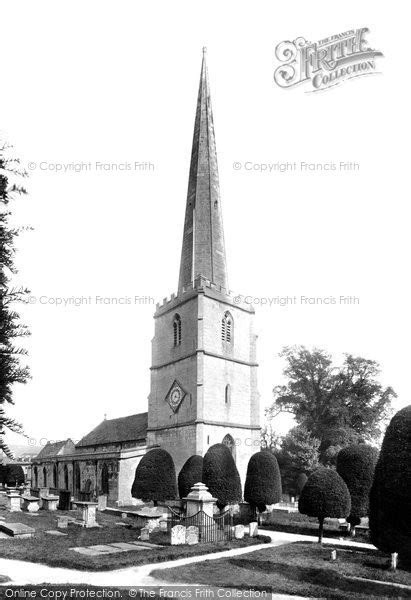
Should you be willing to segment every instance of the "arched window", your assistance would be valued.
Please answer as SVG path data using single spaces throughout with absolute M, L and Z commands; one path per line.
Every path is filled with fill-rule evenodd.
M 33 470 L 34 482 L 34 488 L 38 488 L 38 471 L 37 466 L 34 466 Z
M 101 488 L 102 494 L 108 495 L 109 493 L 109 477 L 108 468 L 106 463 L 104 463 L 101 474 Z
M 222 444 L 226 445 L 229 449 L 235 461 L 235 442 L 233 438 L 230 434 L 226 434 L 222 441 Z
M 46 467 L 43 467 L 43 487 L 47 487 L 47 472 Z
M 222 321 L 222 328 L 221 333 L 223 342 L 231 343 L 233 339 L 233 319 L 231 314 L 227 311 L 224 315 Z
M 57 488 L 58 486 L 58 469 L 56 464 L 54 464 L 53 469 L 53 487 Z
M 177 313 L 174 317 L 173 322 L 173 336 L 174 346 L 179 346 L 181 343 L 182 336 L 181 331 L 182 330 L 181 323 L 181 319 L 180 317 Z
M 227 384 L 225 388 L 225 403 L 226 405 L 230 404 L 231 400 L 231 388 L 230 384 Z
M 78 495 L 80 491 L 81 484 L 81 480 L 80 467 L 78 462 L 74 463 L 74 483 L 75 489 L 74 491 L 76 495 Z
M 69 480 L 68 469 L 67 465 L 64 465 L 64 485 L 66 490 L 70 489 L 69 488 Z

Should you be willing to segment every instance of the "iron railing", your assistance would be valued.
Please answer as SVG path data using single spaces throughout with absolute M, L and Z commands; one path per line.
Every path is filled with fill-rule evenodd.
M 233 518 L 231 512 L 228 510 L 221 514 L 210 516 L 200 509 L 196 514 L 188 516 L 178 513 L 170 507 L 167 507 L 169 511 L 170 515 L 168 519 L 168 528 L 169 530 L 176 525 L 181 525 L 185 527 L 196 526 L 199 531 L 199 542 L 213 542 L 224 541 L 233 539 Z

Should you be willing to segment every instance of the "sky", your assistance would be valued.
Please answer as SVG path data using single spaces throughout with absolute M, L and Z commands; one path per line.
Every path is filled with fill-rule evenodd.
M 13 205 L 13 222 L 34 227 L 20 237 L 16 258 L 19 274 L 15 282 L 31 288 L 30 302 L 20 308 L 22 317 L 33 333 L 27 343 L 32 380 L 16 389 L 11 415 L 22 422 L 31 445 L 69 437 L 77 441 L 104 419 L 146 411 L 155 302 L 176 293 L 195 108 L 203 47 L 207 45 L 230 287 L 234 293 L 249 296 L 256 309 L 261 410 L 272 402 L 272 387 L 282 382 L 281 347 L 297 344 L 326 349 L 340 362 L 346 352 L 377 360 L 382 366 L 381 381 L 396 390 L 395 411 L 410 402 L 409 353 L 409 238 L 408 157 L 410 86 L 404 64 L 408 55 L 408 21 L 398 13 L 368 0 L 359 4 L 350 0 L 339 6 L 329 2 L 305 3 L 185 1 L 148 3 L 95 1 L 35 2 L 17 0 L 2 3 L 1 57 L 0 135 L 10 143 L 30 174 L 26 184 L 29 194 Z M 310 94 L 310 83 L 283 90 L 274 81 L 276 44 L 302 36 L 312 41 L 366 26 L 370 45 L 385 55 L 378 59 L 378 74 L 353 79 L 326 91 Z M 278 418 L 273 425 L 282 434 L 291 424 L 289 418 Z M 280 171 L 277 163 L 295 163 L 299 169 Z M 296 296 L 296 303 L 280 306 L 277 299 Z M 300 168 L 300 163 L 323 165 L 323 169 Z M 358 168 L 340 168 L 340 163 L 356 163 Z M 21 443 L 23 439 L 10 434 L 9 443 Z

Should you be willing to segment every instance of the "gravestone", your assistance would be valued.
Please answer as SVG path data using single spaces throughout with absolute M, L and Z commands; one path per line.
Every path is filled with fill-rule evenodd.
M 64 527 L 64 529 L 68 528 L 68 517 L 66 516 L 59 516 L 57 520 L 57 527 L 63 529 Z
M 148 519 L 147 522 L 146 526 L 149 530 L 151 532 L 155 530 L 155 529 L 159 529 L 159 519 Z
M 244 526 L 240 524 L 234 527 L 234 535 L 235 539 L 243 539 L 244 537 Z
M 197 544 L 199 541 L 199 528 L 195 526 L 189 526 L 186 530 L 186 544 L 191 545 Z
M 254 537 L 258 536 L 258 523 L 256 522 L 250 522 L 249 527 L 249 533 L 250 537 Z
M 160 520 L 159 523 L 159 527 L 160 531 L 167 531 L 168 527 L 168 525 L 167 520 Z
M 186 543 L 186 529 L 184 526 L 180 525 L 175 525 L 171 530 L 171 545 L 181 545 Z
M 99 495 L 98 498 L 98 505 L 97 510 L 99 511 L 103 511 L 107 509 L 107 495 L 103 494 L 105 495 Z
M 140 540 L 143 541 L 149 541 L 150 537 L 150 532 L 148 528 L 146 527 L 145 527 L 141 529 Z

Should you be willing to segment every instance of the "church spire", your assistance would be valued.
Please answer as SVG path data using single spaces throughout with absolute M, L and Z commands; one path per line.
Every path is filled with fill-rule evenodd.
M 213 121 L 206 58 L 206 48 L 203 48 L 203 56 L 197 105 L 194 129 L 186 208 L 178 291 L 182 292 L 183 287 L 191 283 L 200 275 L 227 289 L 227 275 L 223 227 L 220 200 L 218 170 Z

